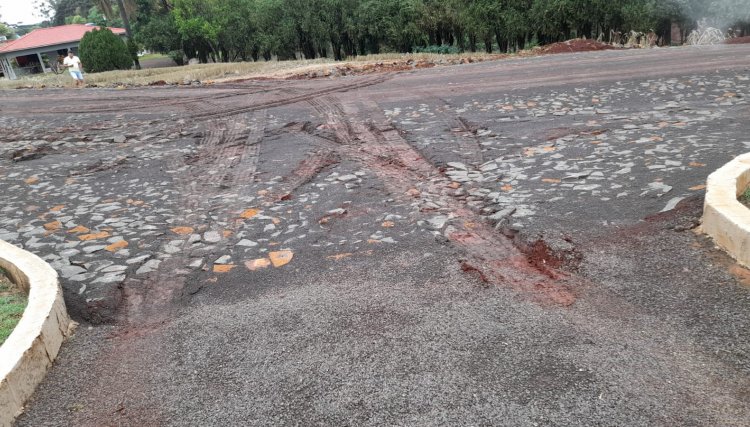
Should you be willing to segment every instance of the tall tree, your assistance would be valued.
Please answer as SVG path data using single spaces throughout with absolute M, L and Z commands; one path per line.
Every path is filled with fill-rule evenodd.
M 115 0 L 119 14 L 125 28 L 129 43 L 129 46 L 133 46 L 134 40 L 134 36 L 130 24 L 130 18 L 135 16 L 137 9 L 137 4 L 136 0 Z M 112 19 L 114 15 L 112 0 L 94 0 L 95 5 L 108 19 Z M 133 59 L 136 69 L 141 69 L 137 54 L 133 54 Z
M 7 25 L 6 25 L 1 22 L 0 23 L 0 36 L 3 36 L 9 39 L 11 39 L 14 37 L 15 33 L 13 29 Z

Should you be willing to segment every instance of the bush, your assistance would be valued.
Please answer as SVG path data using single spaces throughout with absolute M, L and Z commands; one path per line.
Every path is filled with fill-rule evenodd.
M 99 72 L 115 70 L 123 70 L 130 69 L 133 62 L 132 57 L 124 41 L 107 28 L 96 29 L 85 34 L 80 43 L 79 51 L 79 55 L 86 71 L 94 73 Z
M 431 45 L 424 47 L 416 47 L 413 49 L 414 53 L 444 54 L 456 54 L 461 53 L 460 49 L 457 47 L 449 45 Z

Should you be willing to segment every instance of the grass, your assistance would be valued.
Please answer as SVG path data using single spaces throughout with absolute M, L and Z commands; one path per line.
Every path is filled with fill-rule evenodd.
M 168 58 L 168 56 L 164 54 L 154 53 L 150 53 L 152 54 L 148 54 L 138 57 L 139 61 L 145 61 L 155 59 L 159 59 Z
M 745 189 L 744 193 L 741 194 L 738 198 L 739 201 L 745 205 L 750 208 L 750 185 L 749 187 Z
M 27 304 L 27 298 L 22 291 L 15 286 L 8 278 L 4 270 L 0 267 L 0 345 L 2 345 L 9 336 L 21 318 Z
M 440 54 L 420 53 L 416 54 L 386 54 L 362 56 L 339 62 L 329 59 L 257 62 L 221 63 L 190 65 L 178 67 L 156 68 L 105 72 L 101 73 L 85 74 L 86 83 L 101 86 L 134 85 L 139 86 L 163 80 L 166 84 L 177 84 L 190 81 L 213 82 L 263 77 L 274 78 L 285 78 L 335 67 L 339 68 L 349 66 L 354 68 L 386 62 L 433 62 L 437 64 L 451 64 L 460 62 L 464 59 L 470 58 L 475 61 L 498 59 L 509 55 L 475 53 L 453 54 L 444 55 Z M 67 72 L 60 75 L 49 74 L 30 76 L 16 80 L 0 79 L 0 89 L 59 87 L 71 87 L 75 84 Z

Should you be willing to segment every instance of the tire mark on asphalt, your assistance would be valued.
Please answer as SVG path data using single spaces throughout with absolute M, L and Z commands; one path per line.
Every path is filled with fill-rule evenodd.
M 609 69 L 597 72 L 580 73 L 579 68 L 568 71 L 561 70 L 553 76 L 529 77 L 530 71 L 525 68 L 510 70 L 524 75 L 523 79 L 513 75 L 504 74 L 500 79 L 499 74 L 505 71 L 502 66 L 489 65 L 493 68 L 467 69 L 460 80 L 472 83 L 451 82 L 449 86 L 430 86 L 430 80 L 435 76 L 428 74 L 412 74 L 399 79 L 397 85 L 382 86 L 377 93 L 365 93 L 364 96 L 389 102 L 403 102 L 421 99 L 421 94 L 407 89 L 413 87 L 426 87 L 430 92 L 446 91 L 466 96 L 478 93 L 486 93 L 489 87 L 494 92 L 556 86 L 570 86 L 580 84 L 591 85 L 599 83 L 606 83 L 638 78 L 645 79 L 684 75 L 685 64 L 677 61 L 667 62 L 666 59 L 664 63 L 648 65 L 640 65 L 625 69 Z M 729 70 L 733 68 L 746 69 L 748 64 L 736 59 L 690 65 L 690 70 L 693 74 L 713 72 L 717 69 Z M 480 86 L 474 82 L 482 78 L 484 84 Z M 546 64 L 548 69 L 551 64 Z
M 406 197 L 428 198 L 442 207 L 442 212 L 453 219 L 444 231 L 444 235 L 465 253 L 465 259 L 461 260 L 463 271 L 477 276 L 484 282 L 497 286 L 508 286 L 537 302 L 546 305 L 568 306 L 574 303 L 576 298 L 568 275 L 544 265 L 523 252 L 510 240 L 493 229 L 479 213 L 472 210 L 463 199 L 456 197 L 450 186 L 451 181 L 407 142 L 382 113 L 382 109 L 374 101 L 361 101 L 354 105 L 341 105 L 332 96 L 317 99 L 314 109 L 327 115 L 328 121 L 337 131 L 335 142 L 310 132 L 308 137 L 327 140 L 332 150 L 342 156 L 359 162 L 373 172 L 396 194 Z M 350 133 L 341 136 L 345 130 Z
M 439 105 L 435 110 L 438 119 L 446 126 L 448 131 L 455 136 L 454 142 L 459 155 L 464 161 L 464 162 L 477 167 L 484 163 L 484 159 L 481 146 L 477 137 L 478 127 L 459 115 L 454 114 L 450 111 L 455 109 L 446 99 L 435 96 L 428 92 L 423 92 L 424 103 Z
M 170 234 L 172 241 L 166 242 L 159 252 L 172 255 L 161 261 L 155 269 L 143 278 L 131 278 L 126 281 L 123 292 L 125 297 L 120 316 L 126 325 L 125 333 L 143 329 L 149 325 L 159 325 L 166 321 L 174 308 L 172 302 L 184 293 L 187 277 L 197 266 L 190 263 L 200 260 L 202 266 L 210 266 L 214 257 L 223 252 L 229 236 L 236 233 L 241 223 L 237 218 L 235 207 L 230 204 L 236 200 L 237 191 L 252 183 L 257 171 L 260 143 L 264 134 L 267 113 L 263 110 L 224 119 L 211 121 L 194 154 L 186 156 L 181 153 L 172 157 L 168 162 L 168 170 L 177 171 L 173 179 L 182 196 L 180 202 L 182 209 L 172 226 L 190 227 L 184 234 Z M 193 248 L 207 231 L 214 233 L 220 240 L 208 246 Z
M 275 202 L 286 200 L 291 197 L 292 193 L 299 188 L 313 180 L 321 171 L 339 161 L 338 156 L 331 150 L 318 150 L 301 161 L 295 168 L 289 176 L 285 177 L 282 189 L 279 193 L 271 196 L 272 201 Z
M 340 93 L 376 85 L 382 83 L 391 78 L 390 73 L 366 78 L 358 78 L 353 82 L 303 93 L 302 94 L 269 101 L 262 101 L 256 104 L 252 104 L 231 108 L 225 110 L 193 115 L 192 119 L 207 119 L 231 116 L 261 109 L 273 108 L 309 100 L 314 98 L 333 93 Z

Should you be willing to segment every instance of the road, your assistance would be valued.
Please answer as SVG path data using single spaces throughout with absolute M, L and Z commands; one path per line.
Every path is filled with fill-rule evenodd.
M 0 238 L 43 256 L 60 274 L 69 311 L 80 324 L 17 424 L 21 426 L 184 425 L 750 425 L 750 273 L 735 264 L 698 231 L 706 175 L 750 147 L 750 45 L 554 55 L 393 73 L 306 80 L 258 80 L 206 86 L 0 92 L 0 187 Z

